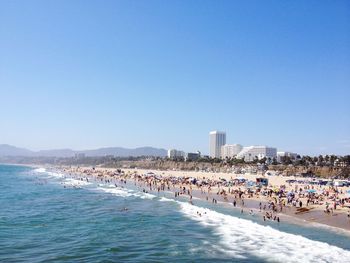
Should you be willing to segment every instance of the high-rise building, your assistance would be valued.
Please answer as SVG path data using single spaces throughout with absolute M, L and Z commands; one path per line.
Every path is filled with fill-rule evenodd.
M 243 149 L 242 145 L 238 144 L 226 144 L 221 147 L 221 156 L 223 159 L 227 157 L 231 158 L 236 156 L 240 151 L 241 153 L 242 147 Z
M 213 131 L 209 133 L 209 151 L 210 157 L 215 158 L 220 158 L 221 156 L 221 147 L 226 144 L 226 133 L 224 132 L 217 131 Z

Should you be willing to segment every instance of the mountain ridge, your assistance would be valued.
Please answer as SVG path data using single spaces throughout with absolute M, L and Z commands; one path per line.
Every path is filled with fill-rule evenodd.
M 133 156 L 131 157 L 142 156 L 147 156 L 162 157 L 166 156 L 167 152 L 164 148 L 157 148 L 149 146 L 133 148 L 115 147 L 104 147 L 95 149 L 81 150 L 73 150 L 68 148 L 62 149 L 58 149 L 44 150 L 34 151 L 24 148 L 14 146 L 7 144 L 0 144 L 0 157 L 8 156 L 39 157 L 74 157 L 75 154 L 82 153 L 89 157 L 99 157 L 108 155 L 112 155 L 118 157 L 126 157 Z

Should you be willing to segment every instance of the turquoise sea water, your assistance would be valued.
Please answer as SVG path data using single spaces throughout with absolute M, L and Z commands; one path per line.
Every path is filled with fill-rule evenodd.
M 148 194 L 144 193 L 131 183 L 122 188 L 116 188 L 114 184 L 97 182 L 83 182 L 70 178 L 63 174 L 27 167 L 0 165 L 0 262 L 350 262 L 350 237 L 343 234 L 313 227 L 303 227 L 285 222 L 262 222 L 261 218 L 244 214 L 227 206 L 213 205 L 201 200 L 194 200 L 194 205 L 189 204 L 185 199 L 174 201 L 172 193 Z

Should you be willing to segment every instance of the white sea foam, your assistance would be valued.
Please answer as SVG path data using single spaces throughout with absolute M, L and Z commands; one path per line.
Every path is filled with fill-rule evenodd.
M 219 244 L 211 244 L 211 247 L 223 252 L 234 258 L 244 258 L 249 254 L 266 260 L 278 262 L 350 262 L 350 251 L 322 242 L 311 240 L 302 236 L 286 233 L 267 226 L 260 225 L 251 221 L 220 213 L 209 209 L 196 206 L 164 197 L 160 197 L 159 201 L 164 202 L 177 202 L 180 206 L 180 211 L 189 218 L 198 222 L 204 226 L 213 229 L 220 238 Z M 112 185 L 99 184 L 97 189 L 122 197 L 137 197 L 143 199 L 155 199 L 155 195 L 124 188 L 116 187 Z M 39 168 L 34 171 L 40 173 L 46 173 L 54 177 L 65 177 L 62 173 L 47 172 L 45 168 Z M 88 182 L 68 178 L 64 181 L 79 186 L 88 185 Z
M 50 171 L 47 171 L 46 168 L 38 168 L 34 170 L 34 172 L 39 173 L 43 173 L 52 177 L 56 177 L 60 178 L 64 176 L 64 174 L 63 173 L 59 173 Z
M 46 171 L 46 169 L 44 168 L 38 168 L 34 170 L 35 172 L 40 173 L 45 173 Z
M 133 195 L 129 193 L 128 190 L 126 190 L 119 188 L 110 188 L 98 187 L 97 189 L 101 190 L 105 192 L 110 193 L 117 196 L 124 197 L 128 197 Z
M 263 226 L 251 221 L 227 215 L 208 209 L 199 207 L 182 202 L 178 202 L 180 205 L 182 213 L 193 220 L 197 221 L 204 226 L 212 228 L 221 238 L 220 244 L 217 245 L 217 249 L 235 258 L 244 258 L 247 253 L 266 260 L 277 262 L 350 262 L 350 251 L 318 241 L 314 241 L 304 237 L 279 231 L 268 226 Z
M 113 188 L 107 187 L 109 188 L 102 187 L 98 187 L 98 189 L 108 193 L 115 194 L 113 195 L 124 197 L 131 197 L 129 196 L 137 197 L 143 199 L 154 199 L 156 196 L 152 194 L 140 192 L 129 189 L 117 187 Z
M 154 199 L 156 196 L 152 194 L 139 192 L 140 193 L 135 193 L 135 195 L 140 197 L 142 199 Z
M 132 193 L 131 191 L 131 195 L 137 197 L 141 198 L 142 199 L 148 199 L 152 200 L 152 199 L 156 198 L 156 196 L 152 194 L 148 193 L 138 192 L 133 191 Z
M 175 200 L 164 197 L 162 197 L 158 200 L 161 202 L 175 202 Z
M 62 173 L 51 172 L 47 172 L 48 175 L 52 177 L 60 178 L 64 177 L 64 174 Z
M 65 181 L 66 186 L 67 185 L 74 186 L 83 186 L 90 185 L 91 183 L 84 181 L 79 180 L 71 178 L 67 178 Z

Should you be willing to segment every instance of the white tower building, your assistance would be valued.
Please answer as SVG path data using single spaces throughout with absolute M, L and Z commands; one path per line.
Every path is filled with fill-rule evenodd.
M 221 156 L 221 147 L 226 144 L 226 133 L 224 132 L 217 131 L 213 131 L 209 133 L 209 151 L 210 157 L 215 158 L 220 158 Z

